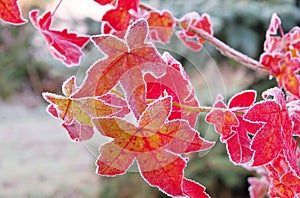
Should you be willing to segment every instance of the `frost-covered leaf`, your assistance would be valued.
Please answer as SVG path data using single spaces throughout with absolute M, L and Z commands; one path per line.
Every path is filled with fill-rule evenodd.
M 287 105 L 288 111 L 291 118 L 293 122 L 293 130 L 292 134 L 296 136 L 300 136 L 300 100 L 293 100 L 287 103 Z
M 70 66 L 78 65 L 80 63 L 80 59 L 83 54 L 82 49 L 87 43 L 89 40 L 89 36 L 79 36 L 75 33 L 71 33 L 66 30 L 68 29 L 61 30 L 57 30 L 51 29 L 52 19 L 52 13 L 50 12 L 44 13 L 44 15 L 38 18 L 38 10 L 34 10 L 30 12 L 30 17 L 31 21 L 35 28 L 39 30 L 44 37 L 48 45 L 50 51 L 54 58 L 62 61 L 65 65 Z
M 159 78 L 156 78 L 150 74 L 146 74 L 144 77 L 147 87 L 147 91 L 146 98 L 149 99 L 156 99 L 163 96 L 166 94 L 172 96 L 173 101 L 180 105 L 185 105 L 191 107 L 198 107 L 199 103 L 194 93 L 194 88 L 189 78 L 181 64 L 168 53 L 164 53 L 163 56 L 168 65 L 165 75 Z M 168 118 L 169 120 L 180 119 L 184 119 L 189 122 L 190 126 L 195 127 L 199 113 L 200 112 L 191 112 L 177 105 L 173 104 L 172 108 L 172 112 Z
M 201 29 L 212 35 L 213 34 L 212 25 L 209 15 L 205 14 L 200 15 L 196 12 L 192 12 L 185 15 L 180 19 L 179 24 L 182 30 L 181 30 L 175 33 L 178 37 L 186 46 L 195 51 L 199 51 L 202 47 L 202 45 L 205 41 L 205 40 L 191 31 L 190 30 L 191 26 L 193 28 Z
M 27 22 L 27 20 L 22 17 L 21 11 L 19 7 L 18 2 L 17 0 L 0 0 L 0 20 L 2 20 L 2 21 L 16 25 L 21 25 Z
M 163 43 L 165 43 L 169 42 L 172 36 L 174 29 L 175 21 L 172 15 L 169 11 L 164 11 L 161 13 L 155 11 L 151 11 L 149 14 L 149 16 L 147 19 L 149 26 L 150 29 L 149 36 L 152 41 L 159 41 Z
M 279 87 L 283 87 L 289 92 L 295 96 L 299 98 L 300 96 L 300 80 L 299 75 L 300 67 L 299 69 L 300 59 L 300 28 L 296 27 L 289 31 L 288 33 L 284 34 L 281 26 L 281 22 L 279 18 L 276 14 L 273 14 L 269 28 L 266 34 L 266 39 L 264 44 L 264 48 L 265 52 L 261 55 L 260 60 L 261 64 L 265 66 L 269 70 L 270 74 L 276 78 L 279 85 Z M 279 28 L 281 36 L 277 36 L 277 32 Z
M 115 30 L 120 31 L 125 31 L 128 27 L 130 23 L 132 18 L 132 13 L 131 15 L 130 10 L 138 11 L 137 10 L 139 4 L 139 0 L 118 0 L 115 8 L 110 10 L 105 13 L 102 19 L 104 21 L 108 22 L 112 28 L 113 27 Z M 103 3 L 107 3 L 106 0 L 105 2 L 101 2 Z
M 250 148 L 251 144 L 251 139 L 249 138 L 249 134 L 255 134 L 261 125 L 256 123 L 252 123 L 244 119 L 241 113 L 249 108 L 255 102 L 256 96 L 256 92 L 251 90 L 247 90 L 239 93 L 235 95 L 229 100 L 228 107 L 224 104 L 223 99 L 220 95 L 214 105 L 214 109 L 207 115 L 206 120 L 209 123 L 214 124 L 216 131 L 221 134 L 220 140 L 226 143 L 228 153 L 230 158 L 233 163 L 238 164 L 243 164 L 248 162 L 252 159 L 253 155 L 253 150 Z
M 66 129 L 71 140 L 76 141 L 74 142 L 80 141 L 84 141 L 89 139 L 92 138 L 92 137 L 94 133 L 93 128 L 92 126 L 84 125 L 80 123 L 75 119 L 73 119 L 71 123 L 62 123 L 62 126 Z
M 69 135 L 72 140 L 77 141 L 86 140 L 92 137 L 93 132 L 91 118 L 95 117 L 112 115 L 116 114 L 120 114 L 124 116 L 124 114 L 119 112 L 124 112 L 124 109 L 121 107 L 114 106 L 120 104 L 120 102 L 113 102 L 107 98 L 107 103 L 101 99 L 95 98 L 73 99 L 69 97 L 77 88 L 75 84 L 75 78 L 76 77 L 72 76 L 64 82 L 62 87 L 64 95 L 66 96 L 62 96 L 50 93 L 43 93 L 43 98 L 50 103 L 49 107 L 47 109 L 49 113 L 53 116 L 62 120 L 62 126 L 67 130 Z M 113 101 L 118 101 L 117 99 Z
M 269 189 L 269 195 L 272 197 L 284 197 L 291 198 L 298 197 L 300 194 L 300 179 L 299 175 L 295 174 L 293 170 L 292 171 L 282 151 L 278 156 L 277 158 L 276 158 L 269 164 L 266 167 L 269 173 L 270 186 Z
M 259 123 L 263 125 L 257 132 L 253 138 L 250 148 L 254 150 L 253 166 L 258 166 L 266 164 L 274 159 L 283 151 L 287 161 L 289 164 L 292 170 L 298 173 L 299 171 L 296 154 L 296 144 L 292 137 L 292 123 L 287 111 L 284 96 L 282 92 L 279 88 L 273 88 L 264 92 L 263 96 L 265 100 L 254 105 L 248 110 L 244 116 L 244 118 L 250 121 L 255 123 Z M 268 97 L 273 97 L 273 99 L 268 99 Z
M 182 120 L 178 120 L 168 121 L 167 119 L 171 111 L 171 96 L 156 100 L 150 104 L 140 118 L 138 122 L 137 126 L 123 119 L 115 117 L 97 118 L 93 119 L 93 123 L 101 134 L 114 139 L 113 141 L 104 145 L 100 150 L 100 155 L 97 161 L 97 173 L 103 175 L 112 176 L 125 173 L 135 159 L 138 162 L 140 172 L 144 179 L 152 186 L 156 186 L 164 192 L 172 196 L 185 196 L 185 186 L 187 193 L 192 193 L 191 184 L 187 184 L 183 185 L 185 180 L 183 174 L 187 161 L 178 154 L 193 152 L 210 148 L 214 144 L 201 138 L 198 133 L 191 128 L 188 123 Z M 204 190 L 202 187 L 202 195 Z
M 222 96 L 218 96 L 216 102 L 215 102 L 213 110 L 208 113 L 206 117 L 206 121 L 209 123 L 214 124 L 215 129 L 221 136 L 220 138 L 222 142 L 226 142 L 228 139 L 234 135 L 234 133 L 232 130 L 233 127 L 235 127 L 239 126 L 239 122 L 235 114 L 231 111 L 226 109 L 227 108 L 223 101 L 223 97 Z
M 108 57 L 102 59 L 97 62 L 88 70 L 87 75 L 81 87 L 72 97 L 75 98 L 101 96 L 109 91 L 120 82 L 126 97 L 129 102 L 130 107 L 136 116 L 142 113 L 146 106 L 145 95 L 145 88 L 137 90 L 134 89 L 143 86 L 144 82 L 141 78 L 143 73 L 150 73 L 157 77 L 162 76 L 165 72 L 167 66 L 165 62 L 159 54 L 153 44 L 145 42 L 148 32 L 147 22 L 144 20 L 139 20 L 129 27 L 125 40 L 123 40 L 111 35 L 106 35 L 94 36 L 92 39 L 95 43 Z M 138 94 L 134 94 L 136 90 Z

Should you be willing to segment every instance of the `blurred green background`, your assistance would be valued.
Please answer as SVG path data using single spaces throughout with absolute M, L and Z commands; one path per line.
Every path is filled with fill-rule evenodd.
M 45 91 L 57 93 L 61 93 L 61 84 L 70 75 L 82 72 L 93 61 L 93 48 L 92 44 L 87 45 L 85 49 L 86 55 L 80 68 L 67 68 L 50 56 L 46 44 L 39 33 L 28 23 L 22 26 L 13 26 L 0 22 L 0 117 L 1 121 L 0 134 L 0 197 L 90 197 L 113 198 L 158 198 L 167 197 L 154 188 L 148 186 L 141 178 L 138 173 L 131 172 L 114 178 L 104 178 L 94 175 L 95 168 L 94 164 L 95 158 L 86 150 L 85 145 L 71 143 L 58 123 L 47 115 L 44 110 L 46 104 L 41 98 L 41 93 Z M 158 9 L 168 9 L 178 18 L 191 11 L 202 13 L 207 13 L 211 16 L 215 36 L 231 46 L 257 60 L 262 52 L 265 35 L 272 13 L 276 12 L 281 19 L 285 33 L 300 23 L 300 0 L 194 0 L 149 0 L 144 2 Z M 156 44 L 160 52 L 168 51 L 182 63 L 190 76 L 195 87 L 197 95 L 202 105 L 212 105 L 216 95 L 220 93 L 228 99 L 234 94 L 244 89 L 254 89 L 258 91 L 258 97 L 265 90 L 276 85 L 276 81 L 268 79 L 268 75 L 251 70 L 230 59 L 224 57 L 210 45 L 206 43 L 202 51 L 198 53 L 192 52 L 182 45 L 174 35 L 171 43 L 166 45 Z M 194 179 L 207 187 L 207 192 L 213 197 L 248 197 L 248 188 L 247 177 L 255 174 L 240 167 L 234 166 L 229 160 L 226 152 L 225 145 L 218 143 L 209 153 L 195 154 L 188 155 L 191 159 L 185 172 L 187 178 Z M 56 17 L 54 26 L 80 31 L 81 34 L 97 34 L 100 30 L 100 23 L 94 18 L 80 16 L 65 18 Z M 28 18 L 27 13 L 33 8 L 38 8 L 42 10 L 55 8 L 44 1 L 20 0 L 24 17 Z M 204 123 L 204 114 L 199 117 L 198 128 L 202 136 L 213 141 L 218 138 L 212 127 Z M 94 141 L 87 144 L 92 154 L 97 155 L 97 147 Z M 41 148 L 46 150 L 41 153 Z

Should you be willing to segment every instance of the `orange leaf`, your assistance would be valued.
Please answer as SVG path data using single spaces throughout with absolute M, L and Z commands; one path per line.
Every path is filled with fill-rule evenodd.
M 151 11 L 147 20 L 149 25 L 150 30 L 149 35 L 152 41 L 160 41 L 163 43 L 168 43 L 170 40 L 172 36 L 174 29 L 175 22 L 173 17 L 171 13 L 168 11 L 164 11 L 161 13 L 155 11 Z
M 114 139 L 113 141 L 100 148 L 100 155 L 97 161 L 97 170 L 98 174 L 112 176 L 125 173 L 136 158 L 142 176 L 150 185 L 159 187 L 164 192 L 172 196 L 186 196 L 183 183 L 183 171 L 186 165 L 187 161 L 178 154 L 193 152 L 210 148 L 214 144 L 201 138 L 197 132 L 192 129 L 186 121 L 178 120 L 168 121 L 167 118 L 171 111 L 171 97 L 166 97 L 157 100 L 149 105 L 139 119 L 137 125 L 131 123 L 123 119 L 116 117 L 94 118 L 93 123 L 101 134 Z

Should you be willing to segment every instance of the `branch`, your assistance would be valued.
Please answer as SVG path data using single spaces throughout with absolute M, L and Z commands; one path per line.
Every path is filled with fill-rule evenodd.
M 268 69 L 260 63 L 257 61 L 238 51 L 232 48 L 220 40 L 213 36 L 209 34 L 205 31 L 204 30 L 193 27 L 190 27 L 188 31 L 189 31 L 196 34 L 214 46 L 220 51 L 223 55 L 233 59 L 242 64 L 250 68 L 250 69 L 263 71 L 264 72 L 268 72 Z
M 204 39 L 211 44 L 216 47 L 216 49 L 220 51 L 223 55 L 235 60 L 251 69 L 256 70 L 258 70 L 264 72 L 268 72 L 267 68 L 257 61 L 238 51 L 232 48 L 217 38 L 212 35 L 208 34 L 206 31 L 193 27 L 191 27 L 187 30 L 195 34 Z M 155 10 L 152 8 L 147 5 L 140 3 L 140 8 L 149 12 Z M 178 23 L 175 24 L 178 26 Z

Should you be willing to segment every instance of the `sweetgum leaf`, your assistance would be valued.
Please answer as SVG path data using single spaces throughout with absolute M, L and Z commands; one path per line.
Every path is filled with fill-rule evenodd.
M 149 36 L 152 41 L 159 41 L 163 43 L 168 43 L 170 40 L 172 36 L 174 29 L 175 22 L 174 18 L 170 12 L 165 10 L 161 13 L 155 11 L 151 11 L 149 14 L 149 16 L 147 19 L 150 29 Z
M 92 138 L 93 134 L 94 134 L 93 127 L 91 126 L 81 124 L 75 119 L 74 118 L 72 122 L 68 124 L 66 123 L 62 123 L 62 125 L 68 132 L 70 139 L 76 142 L 79 141 L 84 141 L 89 139 Z
M 182 30 L 177 32 L 176 33 L 177 36 L 186 46 L 195 51 L 199 51 L 202 47 L 202 45 L 205 41 L 204 39 L 193 33 L 188 29 L 191 27 L 201 29 L 212 35 L 213 34 L 212 25 L 209 15 L 203 13 L 200 17 L 199 14 L 195 12 L 190 12 L 192 13 L 188 13 L 181 18 L 179 22 L 179 26 L 180 26 Z
M 257 131 L 254 137 L 250 148 L 254 150 L 253 166 L 258 166 L 263 165 L 273 160 L 278 156 L 281 151 L 283 151 L 286 159 L 292 170 L 298 173 L 299 169 L 297 164 L 296 151 L 296 144 L 292 137 L 292 123 L 289 117 L 286 106 L 283 93 L 279 88 L 273 88 L 264 92 L 263 95 L 266 100 L 255 104 L 248 110 L 244 116 L 244 118 L 250 121 L 256 123 L 260 123 L 264 125 Z M 274 99 L 267 99 L 271 96 Z
M 178 104 L 185 105 L 191 107 L 198 107 L 199 103 L 194 93 L 194 88 L 189 78 L 181 64 L 168 53 L 166 51 L 163 55 L 163 57 L 167 63 L 168 66 L 165 75 L 159 78 L 155 78 L 152 74 L 146 74 L 144 77 L 146 84 L 147 91 L 146 96 L 147 99 L 156 99 L 163 96 L 166 93 L 171 96 L 172 96 L 172 100 Z M 179 119 L 183 119 L 189 122 L 190 126 L 195 127 L 199 113 L 200 112 L 190 112 L 179 106 L 175 106 L 173 103 L 171 113 L 168 118 L 170 120 Z
M 284 56 L 280 54 L 271 54 L 266 53 L 261 56 L 261 63 L 270 69 L 271 74 L 276 77 L 279 87 L 283 87 L 288 91 L 294 95 L 298 97 L 300 97 L 300 81 L 299 76 L 298 74 L 300 70 L 299 66 L 300 62 L 300 58 L 294 58 L 290 52 L 286 52 Z
M 257 125 L 246 121 L 240 116 L 237 116 L 239 121 L 239 126 L 233 128 L 234 135 L 227 140 L 226 144 L 229 156 L 232 162 L 236 164 L 243 164 L 248 162 L 252 159 L 253 155 L 253 151 L 250 147 L 251 143 L 251 141 L 248 135 L 249 130 L 254 130 L 261 127 L 257 127 Z
M 300 100 L 293 100 L 287 103 L 287 109 L 288 107 L 289 114 L 293 122 L 293 135 L 298 136 L 300 136 Z
M 62 96 L 50 93 L 43 93 L 44 99 L 50 103 L 47 109 L 50 114 L 56 118 L 63 120 L 62 126 L 68 131 L 69 135 L 72 140 L 77 141 L 86 140 L 92 137 L 93 133 L 91 118 L 94 117 L 113 115 L 116 114 L 120 115 L 124 115 L 124 113 L 120 113 L 126 111 L 121 107 L 114 106 L 122 103 L 118 100 L 109 100 L 109 98 L 102 98 L 106 101 L 111 103 L 110 104 L 98 98 L 71 99 L 70 96 L 77 88 L 75 84 L 75 78 L 76 77 L 72 76 L 63 83 L 62 89 L 65 96 Z
M 300 96 L 300 84 L 299 71 L 300 69 L 298 65 L 300 64 L 300 28 L 296 27 L 289 31 L 288 33 L 284 34 L 282 30 L 280 18 L 275 14 L 273 14 L 269 28 L 266 34 L 266 39 L 264 44 L 264 48 L 265 52 L 261 55 L 260 60 L 261 64 L 265 66 L 269 70 L 270 74 L 276 78 L 279 85 L 279 87 L 283 87 L 289 92 L 295 96 L 299 98 Z M 277 36 L 277 32 L 279 28 L 281 36 Z
M 252 158 L 253 155 L 253 151 L 250 147 L 251 141 L 247 133 L 254 134 L 261 128 L 260 124 L 250 122 L 246 120 L 240 115 L 237 114 L 236 116 L 239 122 L 239 126 L 232 128 L 234 135 L 228 139 L 226 143 L 229 156 L 232 161 L 237 164 L 241 164 L 249 162 Z M 248 90 L 239 93 L 233 96 L 229 101 L 228 106 L 233 112 L 243 108 L 248 108 L 255 103 L 256 96 L 256 92 L 252 90 Z
M 118 0 L 115 8 L 110 10 L 105 13 L 102 19 L 104 21 L 108 22 L 111 27 L 118 31 L 125 31 L 129 25 L 131 21 L 132 16 L 129 11 L 132 9 L 133 10 L 137 11 L 138 6 L 139 4 L 139 0 Z
M 267 165 L 266 166 L 267 171 L 268 169 L 270 180 L 269 195 L 272 197 L 288 197 L 293 198 L 298 196 L 296 195 L 300 195 L 300 179 L 299 174 L 297 175 L 291 168 L 287 162 L 283 152 L 281 152 L 272 162 Z
M 232 111 L 226 109 L 226 106 L 223 101 L 222 102 L 223 98 L 222 96 L 218 96 L 216 102 L 215 102 L 213 110 L 208 113 L 206 117 L 206 121 L 209 123 L 214 124 L 215 129 L 221 136 L 220 138 L 222 142 L 226 142 L 228 139 L 234 135 L 234 133 L 231 129 L 235 126 L 239 126 L 239 121 L 236 116 Z
M 256 97 L 256 92 L 252 90 L 248 90 L 239 93 L 235 95 L 229 100 L 228 107 L 223 103 L 223 97 L 218 96 L 216 101 L 214 105 L 214 109 L 209 113 L 207 114 L 206 119 L 208 123 L 214 124 L 215 130 L 221 135 L 220 137 L 221 141 L 226 143 L 227 150 L 231 161 L 236 164 L 243 164 L 248 162 L 252 159 L 253 155 L 253 150 L 250 148 L 251 144 L 251 139 L 249 138 L 249 134 L 254 134 L 260 129 L 261 125 L 257 123 L 253 123 L 248 121 L 243 118 L 239 111 L 244 111 L 254 104 Z
M 44 15 L 38 18 L 38 10 L 34 10 L 30 12 L 30 17 L 31 21 L 35 28 L 39 30 L 44 37 L 48 45 L 50 51 L 54 58 L 62 61 L 65 65 L 70 66 L 77 65 L 80 63 L 80 59 L 83 54 L 82 49 L 87 43 L 89 40 L 89 36 L 79 36 L 75 33 L 71 33 L 66 30 L 68 29 L 60 30 L 55 30 L 50 28 L 52 21 L 52 13 L 50 12 L 45 13 Z
M 126 94 L 126 98 L 129 105 L 136 118 L 140 118 L 139 117 L 146 108 L 147 107 L 146 96 L 146 87 L 145 83 L 143 79 L 143 73 L 141 72 L 139 67 L 136 67 L 132 69 L 128 71 L 127 71 L 126 75 L 124 75 L 120 78 L 120 82 L 124 91 Z
M 183 174 L 187 161 L 178 154 L 193 152 L 209 148 L 214 144 L 201 138 L 198 133 L 191 128 L 186 121 L 178 120 L 168 121 L 167 119 L 171 111 L 171 97 L 169 96 L 153 101 L 145 110 L 138 121 L 137 126 L 123 119 L 116 117 L 94 118 L 93 123 L 101 134 L 108 137 L 113 138 L 113 141 L 104 145 L 100 150 L 100 155 L 97 161 L 97 173 L 103 175 L 112 176 L 125 173 L 135 159 L 137 161 L 141 175 L 151 186 L 156 186 L 161 190 L 171 196 L 185 196 L 185 187 L 191 187 L 187 184 L 183 186 L 184 178 Z M 192 189 L 187 189 L 187 191 L 192 191 Z
M 102 96 L 97 99 L 99 99 L 103 101 L 107 104 L 111 104 L 110 105 L 115 107 L 120 108 L 120 110 L 116 112 L 115 111 L 112 115 L 119 117 L 123 117 L 130 113 L 130 109 L 129 109 L 126 101 L 122 98 L 121 98 L 115 94 L 109 93 L 108 94 L 102 95 Z
M 139 85 L 144 86 L 144 82 L 140 80 L 143 73 L 151 73 L 158 78 L 164 74 L 167 66 L 165 62 L 159 54 L 153 44 L 145 42 L 148 32 L 148 26 L 146 21 L 142 19 L 137 21 L 130 26 L 125 37 L 125 41 L 111 35 L 106 35 L 94 36 L 92 39 L 95 43 L 108 57 L 102 59 L 97 62 L 88 70 L 87 75 L 82 85 L 78 91 L 73 94 L 73 98 L 91 97 L 104 95 L 120 82 L 122 88 L 125 93 L 126 98 L 129 102 L 130 107 L 137 117 L 145 108 L 147 103 L 145 100 L 145 88 L 135 90 Z M 132 82 L 132 86 L 128 82 Z
M 19 7 L 18 2 L 17 0 L 0 0 L 0 20 L 5 21 L 3 22 L 10 23 L 16 25 L 21 25 L 27 22 L 27 20 L 22 17 L 21 11 Z
M 256 166 L 262 165 L 267 163 L 274 159 L 278 155 L 281 150 L 283 146 L 282 139 L 281 121 L 282 121 L 280 113 L 280 105 L 274 101 L 264 101 L 256 104 L 245 114 L 244 118 L 254 122 L 258 122 L 264 124 L 264 125 L 258 132 L 255 136 L 251 147 L 255 152 L 253 161 L 253 165 Z
M 206 193 L 205 192 L 205 187 L 191 180 L 185 179 L 184 177 L 183 182 L 184 194 L 191 198 L 205 198 L 210 196 Z

